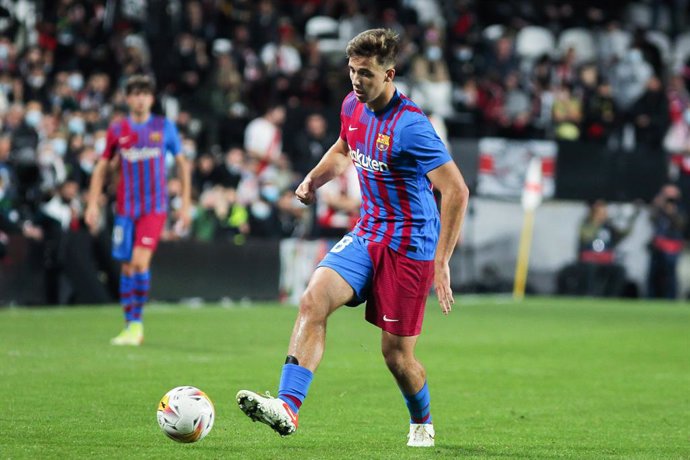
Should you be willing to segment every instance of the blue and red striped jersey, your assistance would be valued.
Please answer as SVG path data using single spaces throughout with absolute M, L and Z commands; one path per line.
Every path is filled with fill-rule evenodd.
M 350 156 L 357 170 L 362 196 L 360 216 L 354 229 L 356 234 L 371 241 L 386 244 L 394 250 L 415 260 L 430 260 L 434 258 L 440 227 L 440 219 L 430 181 L 425 174 L 452 160 L 445 146 L 436 133 L 426 115 L 408 98 L 396 90 L 395 95 L 384 109 L 373 113 L 364 103 L 360 103 L 352 91 L 343 101 L 341 112 L 341 128 L 340 137 L 348 143 Z
M 164 117 L 151 115 L 147 121 L 140 124 L 136 123 L 129 117 L 114 123 L 108 128 L 106 146 L 102 154 L 103 158 L 110 159 L 119 153 L 121 161 L 120 175 L 117 191 L 116 208 L 119 215 L 134 217 L 149 214 L 166 212 L 168 202 L 165 158 L 166 154 L 177 155 L 181 149 L 181 142 L 175 125 Z

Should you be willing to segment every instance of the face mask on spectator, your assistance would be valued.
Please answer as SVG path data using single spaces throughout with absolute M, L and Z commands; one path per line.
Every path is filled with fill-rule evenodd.
M 30 110 L 26 112 L 25 117 L 25 122 L 30 126 L 36 128 L 40 123 L 42 119 L 42 115 L 41 111 L 35 110 Z
M 634 48 L 630 50 L 628 55 L 629 57 L 630 62 L 634 63 L 636 64 L 641 62 L 642 60 L 642 54 L 640 50 L 635 48 Z
M 12 84 L 10 83 L 0 83 L 0 91 L 7 95 L 12 94 Z
M 51 140 L 52 148 L 53 146 L 53 151 L 59 156 L 64 156 L 67 150 L 67 143 L 66 139 L 57 137 Z
M 263 198 L 272 203 L 277 201 L 279 197 L 280 193 L 279 188 L 274 185 L 266 185 L 261 188 L 261 194 Z
M 68 129 L 71 133 L 78 134 L 83 134 L 85 131 L 85 123 L 83 119 L 79 117 L 74 117 L 69 120 L 68 125 Z
M 73 73 L 75 74 L 71 74 L 68 78 L 68 84 L 73 91 L 78 91 L 82 89 L 84 81 L 82 75 L 77 73 Z
M 31 76 L 27 79 L 27 83 L 33 88 L 39 88 L 43 86 L 45 82 L 45 76 L 41 75 L 34 75 L 36 76 Z
M 8 45 L 4 44 L 0 44 L 0 60 L 6 60 L 9 54 L 9 49 Z
M 467 61 L 471 59 L 473 55 L 473 53 L 471 49 L 467 48 L 459 48 L 461 49 L 456 50 L 455 55 L 458 60 L 463 61 Z
M 436 46 L 429 46 L 426 51 L 426 55 L 427 59 L 431 61 L 436 61 L 442 58 L 442 52 L 440 47 Z
M 89 174 L 91 174 L 94 168 L 94 163 L 88 160 L 80 160 L 79 165 L 80 163 L 80 168 L 85 172 Z
M 96 153 L 100 155 L 105 149 L 106 145 L 106 139 L 105 137 L 101 137 L 97 139 L 96 139 L 94 143 L 94 148 L 96 151 Z
M 254 217 L 260 220 L 265 220 L 270 216 L 271 212 L 271 207 L 265 202 L 258 201 L 251 204 L 251 212 Z

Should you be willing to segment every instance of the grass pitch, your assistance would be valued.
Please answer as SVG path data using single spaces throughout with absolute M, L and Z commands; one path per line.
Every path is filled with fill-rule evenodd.
M 281 438 L 264 425 L 251 423 L 236 407 L 233 397 L 238 389 L 275 392 L 296 309 L 261 303 L 254 308 L 152 306 L 145 311 L 146 343 L 140 348 L 110 347 L 109 338 L 117 333 L 122 319 L 118 308 L 0 309 L 0 458 L 249 458 L 265 459 L 392 458 L 690 458 L 690 305 L 683 304 L 561 299 L 529 299 L 517 305 L 508 299 L 459 297 L 454 313 L 444 318 L 435 302 L 430 302 L 417 354 L 428 370 L 437 440 L 435 449 L 412 449 L 405 447 L 408 419 L 403 400 L 384 364 L 379 349 L 380 331 L 363 320 L 363 309 L 341 309 L 330 319 L 326 354 L 300 414 L 300 430 L 290 438 Z M 166 438 L 157 426 L 155 413 L 158 400 L 167 390 L 180 385 L 194 385 L 206 391 L 215 403 L 217 416 L 213 431 L 199 443 L 182 446 Z

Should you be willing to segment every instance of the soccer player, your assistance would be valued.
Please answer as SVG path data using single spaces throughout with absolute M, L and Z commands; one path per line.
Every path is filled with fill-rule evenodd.
M 148 299 L 150 287 L 150 264 L 165 222 L 168 204 L 165 157 L 168 153 L 175 157 L 177 172 L 182 184 L 182 201 L 180 225 L 189 226 L 190 192 L 191 182 L 189 168 L 185 157 L 180 154 L 181 143 L 175 124 L 161 116 L 152 115 L 151 110 L 154 100 L 154 82 L 149 76 L 136 75 L 129 78 L 126 84 L 126 99 L 130 115 L 112 123 L 108 130 L 105 149 L 95 167 L 91 179 L 84 221 L 92 228 L 96 228 L 99 220 L 99 200 L 111 163 L 119 162 L 119 181 L 117 185 L 116 214 L 113 230 L 113 257 L 121 261 L 120 300 L 124 312 L 125 326 L 121 333 L 111 340 L 112 345 L 140 345 L 144 338 L 142 311 Z
M 329 315 L 342 305 L 354 306 L 366 301 L 366 320 L 382 329 L 382 352 L 388 368 L 396 380 L 410 413 L 409 446 L 434 446 L 434 431 L 430 409 L 430 395 L 424 367 L 415 357 L 415 346 L 421 330 L 426 299 L 433 281 L 442 312 L 448 315 L 454 302 L 450 284 L 449 260 L 458 239 L 469 196 L 463 177 L 423 112 L 394 86 L 395 59 L 399 46 L 398 36 L 391 30 L 376 29 L 363 32 L 350 41 L 346 50 L 352 89 L 342 104 L 340 137 L 294 192 L 303 203 L 312 204 L 318 188 L 339 174 L 352 162 L 357 169 L 362 197 L 360 218 L 352 231 L 336 244 L 317 267 L 301 300 L 276 398 L 245 390 L 238 391 L 237 401 L 242 411 L 251 418 L 267 424 L 284 437 L 297 429 L 299 411 L 324 351 L 326 326 Z M 439 215 L 432 188 L 438 189 L 442 197 Z

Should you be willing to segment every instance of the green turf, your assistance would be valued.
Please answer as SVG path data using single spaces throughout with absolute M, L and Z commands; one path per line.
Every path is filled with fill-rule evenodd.
M 107 342 L 121 324 L 118 308 L 0 309 L 0 458 L 264 458 L 268 459 L 381 458 L 690 458 L 690 306 L 683 304 L 554 299 L 531 299 L 519 304 L 500 298 L 459 297 L 457 309 L 447 318 L 441 315 L 436 304 L 430 304 L 418 352 L 428 371 L 437 440 L 434 450 L 405 448 L 407 416 L 403 401 L 380 356 L 378 330 L 362 320 L 363 309 L 341 309 L 331 318 L 326 354 L 301 413 L 300 428 L 294 436 L 283 439 L 262 424 L 253 424 L 235 407 L 234 394 L 240 388 L 275 392 L 296 310 L 263 303 L 256 308 L 153 306 L 146 311 L 146 344 L 139 349 L 111 347 Z M 217 405 L 216 426 L 206 439 L 193 445 L 180 445 L 166 438 L 155 423 L 157 401 L 168 389 L 180 385 L 195 385 L 207 392 Z

